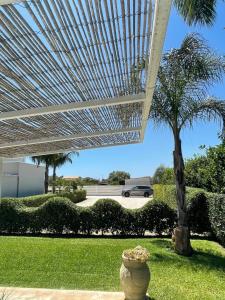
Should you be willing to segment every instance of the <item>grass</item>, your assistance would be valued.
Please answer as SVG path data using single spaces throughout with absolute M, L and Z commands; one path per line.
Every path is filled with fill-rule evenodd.
M 119 270 L 121 263 L 121 254 L 124 249 L 130 248 L 140 245 L 147 248 L 151 255 L 149 264 L 152 275 L 149 290 L 151 299 L 164 299 L 183 300 L 216 299 L 220 300 L 225 299 L 225 251 L 221 246 L 214 242 L 202 240 L 193 240 L 192 244 L 195 250 L 195 254 L 191 258 L 177 256 L 170 248 L 170 241 L 166 239 L 112 239 L 86 238 L 66 239 L 60 238 L 0 237 L 0 285 L 5 286 L 55 288 L 74 289 L 105 290 L 117 291 L 120 290 L 119 279 Z

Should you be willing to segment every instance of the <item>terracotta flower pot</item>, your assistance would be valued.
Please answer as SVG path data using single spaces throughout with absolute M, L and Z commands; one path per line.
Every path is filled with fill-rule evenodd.
M 120 278 L 121 286 L 125 294 L 125 299 L 128 300 L 145 300 L 146 298 L 146 294 L 150 280 L 150 271 L 146 262 L 142 262 L 134 259 L 129 259 L 123 255 L 122 254 L 122 258 L 123 262 L 120 271 Z

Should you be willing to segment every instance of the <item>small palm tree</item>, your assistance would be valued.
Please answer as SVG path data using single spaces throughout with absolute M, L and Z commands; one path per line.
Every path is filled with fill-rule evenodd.
M 56 188 L 56 169 L 62 166 L 67 163 L 67 162 L 72 163 L 72 161 L 71 156 L 75 154 L 78 156 L 80 154 L 77 152 L 68 152 L 70 153 L 65 153 L 53 154 L 52 157 L 51 161 L 51 165 L 53 168 L 53 193 L 55 193 Z
M 45 182 L 44 180 L 45 193 L 48 193 L 49 179 L 49 168 L 52 164 L 52 155 L 43 155 L 41 156 L 35 156 L 31 157 L 31 160 L 39 166 L 42 162 L 45 166 Z
M 210 26 L 214 23 L 216 16 L 216 7 L 217 1 L 215 0 L 174 0 L 174 3 L 177 8 L 178 12 L 181 14 L 188 25 L 194 25 L 198 24 Z
M 174 150 L 173 154 L 174 160 L 174 171 L 176 186 L 176 192 L 178 211 L 178 228 L 174 230 L 175 248 L 179 254 L 188 255 L 191 253 L 191 248 L 187 220 L 187 212 L 185 196 L 184 164 L 182 151 L 181 136 L 182 129 L 188 126 L 192 126 L 195 119 L 207 120 L 205 121 L 222 117 L 225 125 L 225 101 L 218 101 L 212 98 L 206 98 L 207 87 L 214 82 L 220 80 L 225 70 L 225 63 L 223 58 L 219 57 L 211 51 L 202 39 L 197 35 L 187 35 L 179 49 L 174 49 L 164 54 L 159 70 L 150 115 L 150 119 L 156 124 L 162 124 L 167 126 L 171 129 L 174 139 Z

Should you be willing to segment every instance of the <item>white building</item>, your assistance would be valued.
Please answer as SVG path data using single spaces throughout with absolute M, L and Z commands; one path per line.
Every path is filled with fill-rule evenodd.
M 126 179 L 125 181 L 125 185 L 127 186 L 142 185 L 150 186 L 151 184 L 151 177 L 147 176 L 145 177 L 134 178 Z
M 36 165 L 26 163 L 22 160 L 16 160 L 9 160 L 3 161 L 2 166 L 2 175 L 0 179 L 1 193 L 1 197 L 20 197 L 38 194 L 44 194 L 44 178 L 45 168 L 41 166 L 37 167 Z

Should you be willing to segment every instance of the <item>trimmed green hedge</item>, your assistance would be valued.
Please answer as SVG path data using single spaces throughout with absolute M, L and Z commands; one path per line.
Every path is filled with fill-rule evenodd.
M 86 199 L 86 190 L 75 190 L 72 192 L 63 192 L 59 193 L 59 196 L 64 197 L 69 199 L 74 203 L 78 203 Z
M 86 234 L 99 233 L 103 234 L 107 233 L 124 235 L 129 234 L 139 235 L 148 232 L 154 232 L 158 234 L 171 231 L 175 222 L 175 212 L 164 203 L 153 201 L 149 201 L 143 208 L 135 210 L 124 209 L 118 202 L 110 199 L 103 199 L 99 200 L 91 207 L 84 208 L 78 206 L 66 198 L 59 197 L 55 197 L 50 199 L 45 203 L 38 207 L 27 207 L 20 201 L 16 201 L 12 199 L 4 199 L 0 200 L 0 232 L 5 233 L 26 233 L 24 232 L 39 233 L 44 232 L 61 234 L 62 233 L 82 233 Z
M 213 194 L 211 193 L 207 195 L 209 196 L 208 197 L 209 217 L 211 225 L 212 231 L 218 239 L 223 246 L 225 246 L 225 195 L 223 194 Z
M 73 192 L 62 192 L 59 194 L 50 194 L 52 193 L 47 194 L 37 195 L 19 198 L 11 198 L 13 201 L 21 203 L 28 207 L 38 207 L 42 205 L 48 201 L 50 199 L 54 198 L 58 196 L 70 199 L 73 203 L 78 203 L 86 199 L 86 190 L 76 190 Z
M 203 190 L 203 189 L 187 187 L 186 200 L 187 198 L 188 219 L 190 228 L 192 232 L 196 233 L 200 233 L 209 232 L 213 233 L 222 244 L 225 245 L 225 195 L 221 194 L 217 194 L 209 193 Z M 162 185 L 158 184 L 153 186 L 154 194 L 154 199 L 159 200 L 167 204 L 174 209 L 177 207 L 176 202 L 176 193 L 174 185 Z
M 57 195 L 51 194 L 45 194 L 41 195 L 36 195 L 27 197 L 19 198 L 17 199 L 20 201 L 26 206 L 29 207 L 37 207 L 43 204 L 50 199 L 55 197 Z

